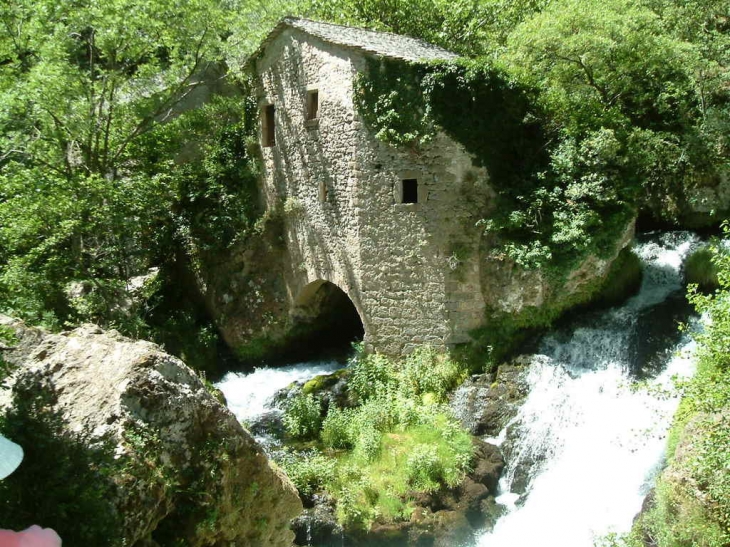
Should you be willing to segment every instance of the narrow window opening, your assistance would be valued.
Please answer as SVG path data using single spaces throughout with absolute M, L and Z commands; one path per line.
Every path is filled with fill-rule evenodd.
M 402 203 L 418 203 L 418 179 L 402 179 Z
M 309 90 L 307 93 L 307 120 L 314 120 L 318 118 L 319 102 L 318 94 L 318 90 Z
M 319 198 L 321 203 L 323 203 L 327 202 L 328 198 L 328 189 L 326 184 L 324 181 L 320 181 L 319 186 Z
M 275 106 L 272 104 L 263 107 L 262 118 L 262 142 L 264 147 L 271 147 L 275 146 Z

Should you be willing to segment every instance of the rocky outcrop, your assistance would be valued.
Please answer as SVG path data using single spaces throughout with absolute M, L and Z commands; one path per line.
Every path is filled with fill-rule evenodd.
M 497 436 L 517 412 L 521 403 L 530 390 L 524 378 L 531 356 L 520 356 L 511 363 L 500 366 L 495 373 L 487 373 L 473 376 L 456 389 L 450 398 L 450 407 L 456 417 L 467 430 L 474 435 L 482 435 Z
M 495 314 L 508 314 L 517 315 L 543 308 L 554 308 L 559 311 L 587 301 L 606 278 L 613 262 L 621 251 L 633 240 L 635 229 L 635 221 L 631 220 L 627 225 L 610 252 L 603 259 L 593 255 L 587 257 L 559 283 L 538 269 L 529 270 L 521 268 L 510 259 L 502 255 L 496 257 L 492 255 L 491 241 L 485 237 L 480 255 L 485 258 L 481 270 L 481 291 L 488 310 Z
M 292 484 L 266 457 L 262 450 L 228 410 L 215 399 L 198 376 L 180 360 L 165 353 L 155 344 L 127 339 L 114 331 L 105 332 L 94 326 L 85 326 L 63 334 L 50 334 L 5 320 L 16 330 L 19 342 L 15 348 L 4 351 L 4 359 L 18 367 L 13 379 L 13 392 L 20 393 L 23 389 L 50 394 L 45 400 L 62 419 L 67 431 L 83 433 L 91 444 L 100 439 L 111 441 L 117 460 L 123 461 L 111 478 L 114 485 L 113 505 L 121 517 L 121 534 L 127 546 L 144 546 L 183 544 L 190 546 L 225 545 L 248 546 L 289 546 L 294 538 L 288 523 L 301 512 L 301 502 Z

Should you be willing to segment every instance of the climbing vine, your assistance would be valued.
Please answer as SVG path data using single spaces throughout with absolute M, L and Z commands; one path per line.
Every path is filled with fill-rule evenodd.
M 538 90 L 516 80 L 501 69 L 483 61 L 464 60 L 424 64 L 385 59 L 371 59 L 365 72 L 356 81 L 357 108 L 378 139 L 395 146 L 418 148 L 428 144 L 439 130 L 443 130 L 473 155 L 476 164 L 486 168 L 497 197 L 489 216 L 478 223 L 494 240 L 493 258 L 512 259 L 526 269 L 542 268 L 547 275 L 561 279 L 589 254 L 605 256 L 614 251 L 615 242 L 634 213 L 634 193 L 624 155 L 623 135 L 611 128 L 601 128 L 577 137 L 563 134 L 540 105 Z

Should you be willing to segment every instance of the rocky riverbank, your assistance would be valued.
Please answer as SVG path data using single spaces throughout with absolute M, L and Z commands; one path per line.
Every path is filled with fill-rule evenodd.
M 12 513 L 22 515 L 23 490 L 38 492 L 47 484 L 75 478 L 54 476 L 58 469 L 74 470 L 59 453 L 44 452 L 34 445 L 53 446 L 54 439 L 39 436 L 42 431 L 50 431 L 64 450 L 73 444 L 76 456 L 107 451 L 105 457 L 94 459 L 97 475 L 84 484 L 65 485 L 75 488 L 75 497 L 92 496 L 100 490 L 108 494 L 94 505 L 117 528 L 104 531 L 105 538 L 120 537 L 127 546 L 146 546 L 181 544 L 189 546 L 226 545 L 287 546 L 294 539 L 288 523 L 302 510 L 298 494 L 286 476 L 270 463 L 261 448 L 188 366 L 151 343 L 131 340 L 116 333 L 88 325 L 62 334 L 50 334 L 4 317 L 2 323 L 14 333 L 14 342 L 3 350 L 3 360 L 15 369 L 3 394 L 5 409 L 3 433 L 25 446 L 26 460 L 4 486 Z M 67 514 L 56 518 L 50 513 L 42 524 L 56 528 L 64 539 L 92 537 L 78 530 L 94 527 L 93 516 Z

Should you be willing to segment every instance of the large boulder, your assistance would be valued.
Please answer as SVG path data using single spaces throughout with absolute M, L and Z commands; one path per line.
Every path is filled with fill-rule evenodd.
M 193 370 L 152 343 L 127 339 L 114 331 L 105 332 L 94 326 L 84 326 L 64 334 L 50 334 L 6 319 L 1 321 L 15 329 L 18 345 L 3 352 L 4 360 L 17 367 L 11 382 L 15 403 L 30 394 L 45 393 L 50 412 L 59 417 L 64 429 L 85 439 L 91 447 L 103 442 L 112 447 L 115 460 L 125 464 L 113 466 L 111 504 L 116 511 L 124 546 L 187 545 L 286 546 L 294 541 L 289 522 L 303 510 L 300 500 L 289 479 L 270 463 L 260 447 L 225 406 L 214 397 Z M 32 458 L 32 447 L 27 447 L 28 459 Z

